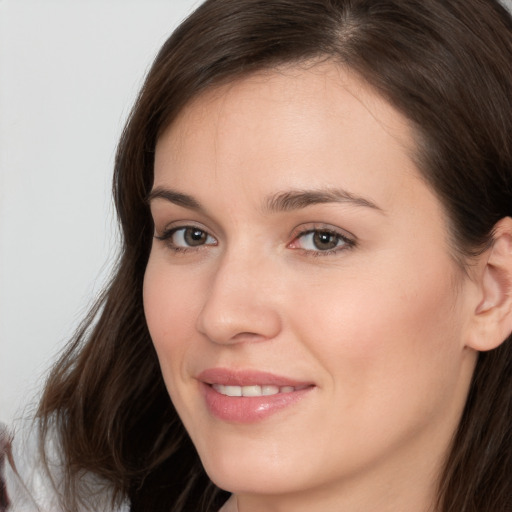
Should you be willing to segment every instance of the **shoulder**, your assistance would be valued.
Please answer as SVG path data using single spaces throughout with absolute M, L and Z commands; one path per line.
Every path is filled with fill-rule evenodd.
M 51 439 L 44 450 L 49 462 L 48 468 L 43 464 L 41 455 L 42 451 L 34 422 L 23 422 L 8 431 L 5 426 L 0 426 L 0 451 L 3 468 L 1 474 L 3 478 L 4 509 L 0 498 L 0 512 L 59 512 L 65 509 L 62 504 L 63 488 L 63 461 L 55 439 Z M 77 507 L 77 512 L 86 512 L 93 510 L 100 512 L 129 512 L 130 505 L 126 502 L 112 508 L 109 484 L 86 472 L 81 478 L 79 484 L 82 489 L 87 490 L 87 503 Z M 0 483 L 0 493 L 2 488 Z

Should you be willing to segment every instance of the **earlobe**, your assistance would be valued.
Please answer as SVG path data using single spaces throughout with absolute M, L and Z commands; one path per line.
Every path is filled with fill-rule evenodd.
M 474 311 L 474 323 L 468 346 L 479 351 L 487 351 L 498 347 L 512 333 L 512 218 L 507 217 L 500 220 L 495 226 L 492 246 L 482 257 L 486 258 L 477 278 L 479 287 L 481 291 L 481 299 Z

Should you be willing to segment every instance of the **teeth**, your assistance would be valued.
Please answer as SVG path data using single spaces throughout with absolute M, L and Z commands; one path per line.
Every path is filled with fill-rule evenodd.
M 261 387 L 262 395 L 264 396 L 268 396 L 276 394 L 278 394 L 280 390 L 277 386 L 267 385 Z
M 246 397 L 253 396 L 262 396 L 262 387 L 258 385 L 254 385 L 252 386 L 247 386 L 241 387 L 241 394 Z
M 271 385 L 266 385 L 236 386 L 217 384 L 213 384 L 212 387 L 221 394 L 232 397 L 238 397 L 242 396 L 247 397 L 254 397 L 275 395 L 279 393 L 289 393 L 295 391 L 295 388 L 291 386 L 284 386 L 280 387 Z
M 238 396 L 242 396 L 242 388 L 239 386 L 224 386 L 224 391 L 227 396 L 234 396 L 232 397 Z

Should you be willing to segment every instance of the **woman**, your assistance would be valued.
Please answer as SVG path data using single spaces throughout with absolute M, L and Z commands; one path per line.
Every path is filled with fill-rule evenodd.
M 50 376 L 39 410 L 43 447 L 55 434 L 63 455 L 62 508 L 71 511 L 92 498 L 99 481 L 107 485 L 112 503 L 128 502 L 131 510 L 213 510 L 248 512 L 255 510 L 510 511 L 511 471 L 512 189 L 512 19 L 495 0 L 208 0 L 177 29 L 158 54 L 123 134 L 117 154 L 114 193 L 123 234 L 122 254 L 113 280 Z

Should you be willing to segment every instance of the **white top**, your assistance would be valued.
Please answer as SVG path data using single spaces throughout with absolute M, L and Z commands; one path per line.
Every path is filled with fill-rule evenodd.
M 47 447 L 46 452 L 50 462 L 51 473 L 43 469 L 39 454 L 39 446 L 35 430 L 32 425 L 26 423 L 22 426 L 17 426 L 14 433 L 10 433 L 12 440 L 12 466 L 10 461 L 5 460 L 4 476 L 10 505 L 6 512 L 60 512 L 64 510 L 60 499 L 63 486 L 61 455 L 55 444 L 50 442 Z M 129 512 L 130 507 L 127 501 L 114 508 L 110 505 L 111 489 L 108 483 L 102 481 L 94 475 L 87 473 L 79 480 L 79 485 L 82 491 L 81 495 L 87 498 L 87 502 L 80 506 L 79 511 L 84 512 Z M 0 423 L 0 435 L 3 429 Z

